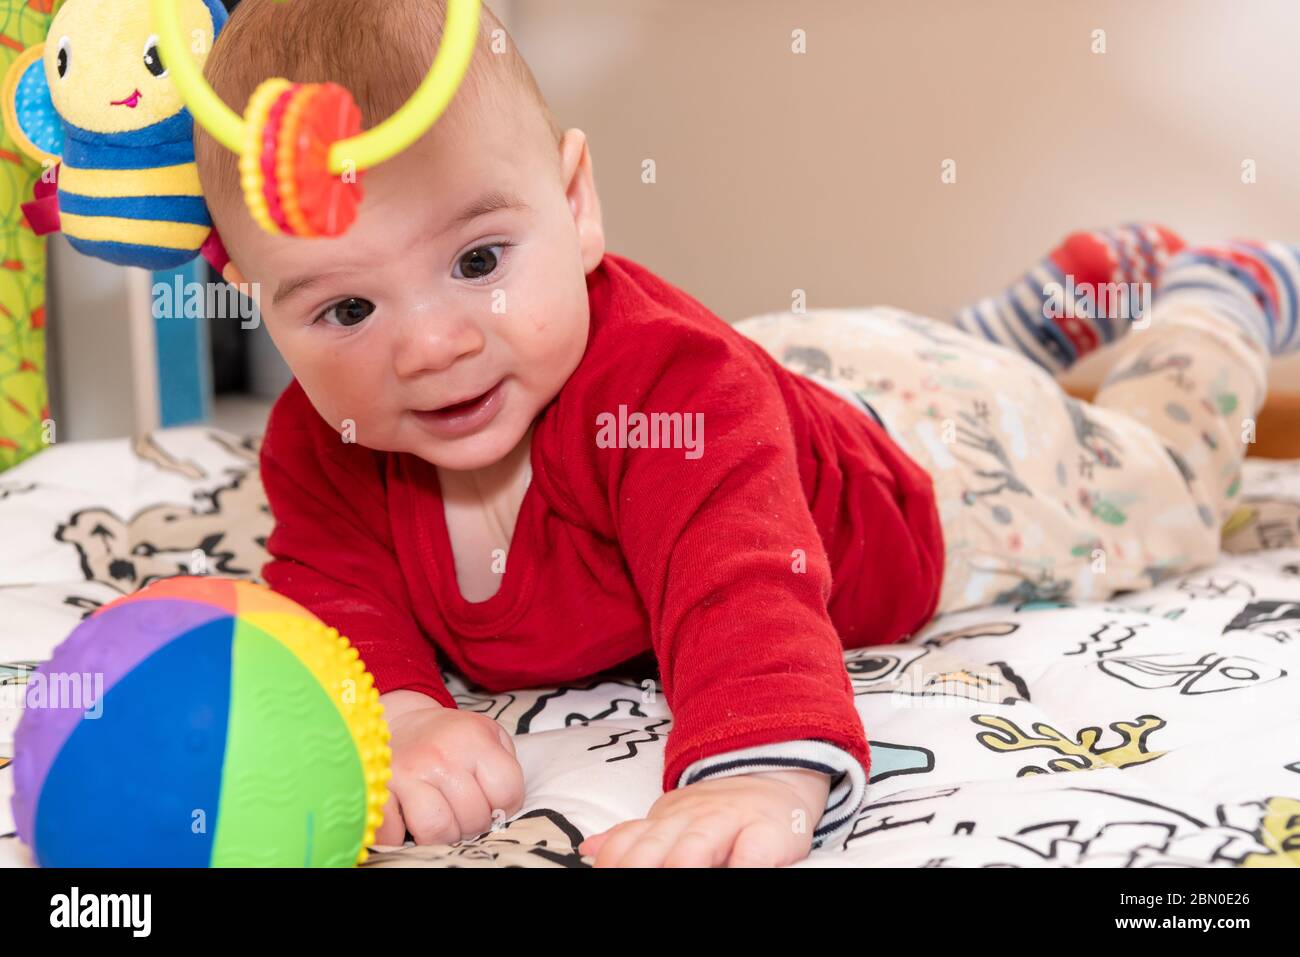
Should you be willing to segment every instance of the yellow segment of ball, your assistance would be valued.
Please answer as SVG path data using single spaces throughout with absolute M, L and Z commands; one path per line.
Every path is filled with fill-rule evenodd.
M 283 78 L 275 77 L 263 81 L 251 95 L 246 106 L 244 130 L 245 139 L 239 161 L 241 181 L 247 207 L 253 219 L 266 231 L 279 236 L 281 231 L 270 215 L 264 191 L 265 184 L 261 160 L 265 125 L 272 107 L 281 94 L 294 84 Z

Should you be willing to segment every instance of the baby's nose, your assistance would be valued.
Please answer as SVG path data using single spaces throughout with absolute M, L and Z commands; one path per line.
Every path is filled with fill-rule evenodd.
M 459 360 L 475 354 L 483 348 L 484 338 L 477 324 L 465 317 L 449 316 L 432 316 L 427 314 L 414 317 L 402 324 L 394 346 L 394 365 L 399 376 L 405 378 L 431 372 L 446 371 Z

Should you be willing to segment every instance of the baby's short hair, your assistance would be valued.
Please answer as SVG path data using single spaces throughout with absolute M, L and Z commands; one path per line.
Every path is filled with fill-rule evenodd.
M 379 124 L 406 102 L 428 73 L 441 38 L 446 16 L 445 0 L 241 0 L 217 39 L 205 65 L 204 75 L 216 93 L 241 116 L 249 96 L 263 80 L 277 76 L 296 82 L 334 82 L 346 88 L 357 101 L 366 130 Z M 524 108 L 536 110 L 558 147 L 563 134 L 532 73 L 499 20 L 483 4 L 474 56 L 459 90 L 438 124 L 464 125 L 471 111 L 504 107 L 522 98 Z M 210 207 L 241 199 L 237 157 L 196 123 L 195 150 L 201 182 Z

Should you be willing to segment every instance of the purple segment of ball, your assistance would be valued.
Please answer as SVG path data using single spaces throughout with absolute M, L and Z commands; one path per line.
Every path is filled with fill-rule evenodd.
M 106 698 L 113 686 L 137 665 L 167 643 L 208 622 L 231 615 L 225 609 L 206 603 L 174 599 L 132 601 L 81 622 L 29 679 L 29 688 L 36 675 L 42 675 L 48 691 L 50 675 L 102 675 L 102 696 Z M 26 708 L 14 736 L 14 791 L 11 803 L 17 834 L 30 848 L 34 833 L 34 821 L 41 788 L 56 756 L 83 716 L 85 708 L 55 707 Z

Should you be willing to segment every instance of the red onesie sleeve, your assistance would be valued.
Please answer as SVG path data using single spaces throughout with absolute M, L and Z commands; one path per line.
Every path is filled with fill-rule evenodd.
M 386 501 L 383 454 L 347 442 L 319 416 L 296 379 L 277 401 L 270 416 L 260 451 L 261 476 L 275 524 L 266 546 L 272 558 L 263 566 L 262 577 L 270 587 L 302 605 L 350 640 L 373 677 L 381 694 L 402 688 L 422 692 L 450 708 L 457 706 L 442 679 L 433 645 L 425 639 L 410 608 L 406 588 L 395 553 Z
M 844 662 L 842 645 L 826 607 L 831 589 L 831 569 L 801 484 L 788 413 L 772 373 L 725 331 L 694 327 L 669 318 L 641 320 L 628 336 L 603 331 L 566 390 L 576 397 L 555 423 L 565 453 L 557 465 L 575 507 L 602 532 L 616 538 L 646 609 L 664 690 L 674 721 L 666 746 L 663 790 L 677 788 L 683 770 L 697 760 L 748 746 L 802 739 L 826 740 L 852 754 L 869 773 L 869 749 Z M 630 447 L 649 438 L 635 435 L 635 413 L 679 414 L 681 443 L 687 415 L 703 427 L 699 449 Z

